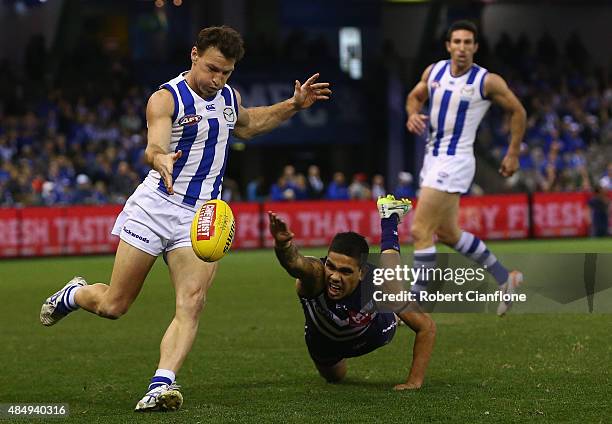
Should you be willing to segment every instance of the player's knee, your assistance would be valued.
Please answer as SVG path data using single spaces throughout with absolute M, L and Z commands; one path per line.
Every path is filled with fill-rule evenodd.
M 338 383 L 342 381 L 345 377 L 347 372 L 347 368 L 345 360 L 343 360 L 338 363 L 334 365 L 329 367 L 325 367 L 317 366 L 319 372 L 322 377 L 329 383 Z
M 177 302 L 176 306 L 178 312 L 184 313 L 190 316 L 197 318 L 202 310 L 206 300 L 205 291 L 203 287 L 199 286 L 189 290 L 187 290 L 180 294 L 180 296 L 177 296 Z
M 452 247 L 459 241 L 460 235 L 460 231 L 458 230 L 446 228 L 441 228 L 436 231 L 437 238 L 440 242 L 447 245 Z
M 419 223 L 414 223 L 411 225 L 410 232 L 412 237 L 415 242 L 423 241 L 427 239 L 431 239 L 432 237 L 431 231 L 427 231 L 429 230 L 423 225 Z
M 347 372 L 346 368 L 342 368 L 340 369 L 325 373 L 321 373 L 321 374 L 326 381 L 326 382 L 331 384 L 340 383 L 345 377 Z
M 106 302 L 99 305 L 97 311 L 96 311 L 99 316 L 113 320 L 115 320 L 126 314 L 129 308 L 129 305 L 118 303 L 114 303 Z

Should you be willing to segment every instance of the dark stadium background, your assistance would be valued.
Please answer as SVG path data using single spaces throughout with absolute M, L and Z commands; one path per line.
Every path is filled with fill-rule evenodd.
M 425 386 L 417 392 L 392 393 L 391 388 L 406 376 L 412 332 L 401 327 L 392 345 L 350 363 L 347 383 L 330 386 L 317 377 L 303 342 L 303 319 L 291 280 L 274 259 L 261 217 L 271 207 L 305 225 L 295 227 L 301 245 L 320 246 L 303 252 L 323 256 L 323 246 L 333 232 L 350 228 L 365 233 L 376 246 L 380 222 L 372 198 L 374 176 L 381 174 L 387 191 L 395 192 L 401 172 L 404 190 L 414 193 L 424 145 L 405 131 L 404 97 L 430 62 L 448 57 L 443 47 L 444 28 L 455 19 L 472 18 L 482 31 L 476 62 L 505 77 L 527 109 L 529 122 L 520 176 L 506 181 L 496 172 L 508 138 L 501 112 L 492 108 L 482 125 L 476 145 L 478 169 L 471 195 L 462 199 L 462 225 L 484 239 L 495 253 L 532 255 L 537 267 L 547 266 L 547 254 L 558 252 L 575 255 L 598 253 L 599 281 L 605 280 L 612 244 L 606 225 L 595 240 L 592 211 L 609 217 L 612 170 L 612 7 L 609 1 L 520 1 L 228 0 L 222 1 L 162 0 L 1 0 L 0 5 L 0 256 L 10 257 L 0 260 L 0 362 L 0 403 L 69 403 L 71 420 L 78 422 L 405 422 L 609 422 L 611 292 L 597 285 L 595 296 L 562 304 L 541 296 L 542 313 L 522 313 L 520 304 L 502 320 L 491 314 L 434 313 L 439 336 Z M 37 321 L 42 300 L 77 272 L 94 281 L 109 281 L 116 241 L 107 235 L 122 204 L 148 171 L 141 158 L 145 145 L 144 105 L 153 89 L 189 67 L 188 52 L 199 28 L 226 23 L 243 32 L 247 53 L 229 82 L 241 90 L 246 106 L 268 104 L 290 95 L 294 79 L 303 80 L 316 71 L 333 84 L 334 97 L 272 133 L 242 145 L 235 139 L 228 164 L 224 192 L 238 216 L 236 247 L 262 247 L 258 250 L 235 249 L 223 258 L 203 314 L 200 336 L 178 379 L 185 389 L 185 405 L 177 414 L 137 417 L 131 411 L 158 356 L 158 341 L 174 310 L 174 297 L 163 261 L 158 260 L 131 312 L 115 323 L 81 312 L 49 330 Z M 271 190 L 282 174 L 306 174 L 312 164 L 319 168 L 326 190 L 338 171 L 361 200 L 328 202 L 289 200 L 314 197 L 291 186 L 276 199 Z M 361 29 L 363 77 L 357 81 L 340 70 L 338 32 L 342 26 Z M 409 217 L 400 227 L 403 254 L 410 254 Z M 256 202 L 246 202 L 252 182 Z
M 94 210 L 65 208 L 74 205 L 115 205 L 97 209 L 98 228 L 107 225 L 149 170 L 142 157 L 146 143 L 145 104 L 151 91 L 189 66 L 188 52 L 199 29 L 208 25 L 231 24 L 244 34 L 247 52 L 229 82 L 241 91 L 245 106 L 267 105 L 290 97 L 294 79 L 303 79 L 317 71 L 334 86 L 333 100 L 301 113 L 276 130 L 245 143 L 233 139 L 222 196 L 233 204 L 239 223 L 235 247 L 261 247 L 268 231 L 257 223 L 269 200 L 283 202 L 274 208 L 289 215 L 309 210 L 325 211 L 326 205 L 297 205 L 293 200 L 365 200 L 385 192 L 404 197 L 415 197 L 425 140 L 406 133 L 405 96 L 429 63 L 447 57 L 444 47 L 444 31 L 451 21 L 467 17 L 477 23 L 482 33 L 476 62 L 504 76 L 527 110 L 529 119 L 520 160 L 522 169 L 515 177 L 505 180 L 496 172 L 508 142 L 508 125 L 500 108 L 492 107 L 481 126 L 476 143 L 477 173 L 461 216 L 462 225 L 486 239 L 562 236 L 607 235 L 611 226 L 612 151 L 610 22 L 612 7 L 605 1 L 479 2 L 420 2 L 356 0 L 321 1 L 103 1 L 3 1 L 1 9 L 0 94 L 0 225 L 7 236 L 0 248 L 3 256 L 113 251 L 112 237 L 91 236 L 87 247 L 75 248 L 44 240 L 63 238 L 39 224 L 38 217 L 59 228 L 81 227 L 81 232 L 92 231 L 84 220 Z M 344 26 L 361 30 L 361 79 L 355 79 L 340 67 L 339 31 Z M 321 238 L 308 229 L 297 237 L 306 245 L 321 245 L 332 232 L 329 226 Z M 365 227 L 365 217 L 356 229 L 375 241 L 378 229 Z M 310 170 L 319 174 L 323 189 L 315 190 L 308 178 Z M 495 226 L 486 222 L 486 205 L 496 210 Z M 20 208 L 25 206 L 58 206 L 55 212 Z M 519 197 L 489 198 L 482 194 L 521 193 Z M 73 226 L 56 220 L 68 217 L 80 221 Z M 344 211 L 369 206 L 343 203 Z M 240 201 L 258 201 L 259 208 L 245 204 Z M 520 222 L 518 229 L 505 222 Z

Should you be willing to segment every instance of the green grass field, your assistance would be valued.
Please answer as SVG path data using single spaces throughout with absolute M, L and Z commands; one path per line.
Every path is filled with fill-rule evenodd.
M 489 314 L 433 314 L 438 326 L 438 340 L 424 388 L 413 392 L 395 392 L 390 389 L 406 377 L 411 356 L 412 331 L 401 326 L 392 344 L 364 357 L 350 359 L 347 381 L 337 385 L 328 385 L 316 374 L 303 342 L 303 316 L 290 279 L 276 263 L 272 251 L 235 251 L 223 259 L 202 318 L 199 337 L 178 378 L 185 397 L 184 407 L 176 413 L 136 414 L 131 411 L 145 388 L 158 360 L 158 344 L 173 314 L 173 294 L 164 262 L 159 259 L 133 309 L 118 321 L 107 321 L 80 310 L 53 328 L 44 328 L 37 319 L 42 301 L 77 273 L 92 281 L 107 281 L 114 260 L 111 256 L 0 261 L 0 291 L 2 295 L 0 403 L 68 403 L 71 411 L 69 421 L 122 423 L 143 422 L 261 422 L 461 422 L 611 422 L 609 406 L 612 314 L 514 314 L 501 319 Z M 489 243 L 495 252 L 612 252 L 612 240 L 581 240 Z M 308 254 L 320 254 L 322 250 L 309 250 Z

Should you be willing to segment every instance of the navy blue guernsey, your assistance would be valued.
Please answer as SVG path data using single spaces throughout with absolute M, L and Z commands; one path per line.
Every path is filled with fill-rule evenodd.
M 311 356 L 318 362 L 331 357 L 349 357 L 362 355 L 390 342 L 394 334 L 396 326 L 396 319 L 394 314 L 390 312 L 378 312 L 372 297 L 372 292 L 374 288 L 372 281 L 373 266 L 368 264 L 368 270 L 365 277 L 357 286 L 351 294 L 337 301 L 328 298 L 326 289 L 316 296 L 312 298 L 299 297 L 305 316 L 305 336 Z

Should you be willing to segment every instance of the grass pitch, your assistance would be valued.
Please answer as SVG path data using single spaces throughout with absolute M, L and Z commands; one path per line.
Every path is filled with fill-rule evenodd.
M 112 267 L 113 257 L 87 257 L 0 261 L 0 291 L 2 298 L 0 333 L 0 403 L 69 403 L 70 422 L 154 422 L 460 422 L 610 422 L 609 400 L 612 314 L 514 314 L 501 319 L 485 314 L 434 314 L 438 327 L 438 339 L 424 388 L 413 392 L 392 392 L 392 387 L 406 378 L 411 357 L 412 331 L 400 326 L 393 343 L 366 356 L 349 360 L 348 378 L 342 384 L 328 385 L 318 376 L 308 356 L 303 339 L 303 316 L 290 279 L 277 264 L 272 251 L 235 251 L 223 259 L 201 320 L 199 338 L 178 377 L 185 397 L 184 407 L 176 413 L 135 414 L 131 411 L 145 389 L 158 361 L 158 344 L 173 315 L 173 293 L 164 262 L 159 259 L 131 311 L 118 321 L 108 321 L 79 310 L 53 328 L 44 328 L 37 320 L 42 301 L 75 274 L 84 275 L 88 281 L 107 281 Z M 612 241 L 579 240 L 489 243 L 495 252 L 612 252 Z M 309 250 L 308 254 L 320 254 L 322 250 Z

